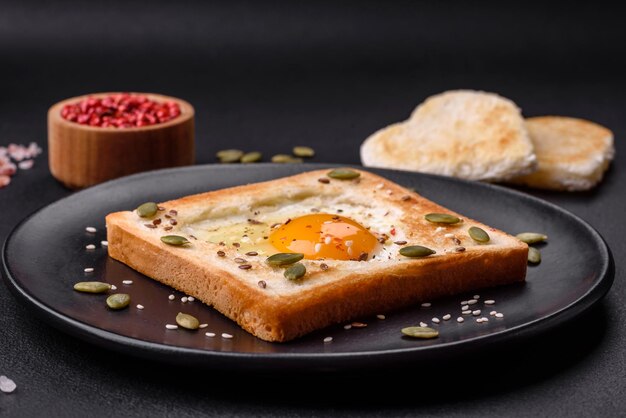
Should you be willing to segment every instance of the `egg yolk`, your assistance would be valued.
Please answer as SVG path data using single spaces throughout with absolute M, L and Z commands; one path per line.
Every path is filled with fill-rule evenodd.
M 337 215 L 317 213 L 296 218 L 286 222 L 271 233 L 270 238 L 270 243 L 281 252 L 294 253 L 302 253 L 306 259 L 366 260 L 370 258 L 378 243 L 377 238 L 364 227 L 351 219 Z

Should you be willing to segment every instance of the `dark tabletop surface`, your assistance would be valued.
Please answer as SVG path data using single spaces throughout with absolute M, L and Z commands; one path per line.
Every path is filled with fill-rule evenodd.
M 119 355 L 69 336 L 42 322 L 0 284 L 0 371 L 19 385 L 14 394 L 0 394 L 0 416 L 177 416 L 413 416 L 624 416 L 626 408 L 625 274 L 622 261 L 626 255 L 622 217 L 626 212 L 626 147 L 624 26 L 619 13 L 595 2 L 575 7 L 518 5 L 417 2 L 312 2 L 295 5 L 284 2 L 148 2 L 60 2 L 0 2 L 0 144 L 37 142 L 44 150 L 30 171 L 19 171 L 8 188 L 0 189 L 0 242 L 28 214 L 71 193 L 52 178 L 47 166 L 46 111 L 56 101 L 76 95 L 102 91 L 149 91 L 185 98 L 196 107 L 197 164 L 215 163 L 214 152 L 227 147 L 262 150 L 268 156 L 304 143 L 318 150 L 313 162 L 359 164 L 358 145 L 373 131 L 405 118 L 426 96 L 457 87 L 494 91 L 515 101 L 526 116 L 557 114 L 585 118 L 609 127 L 615 133 L 616 157 L 602 184 L 589 193 L 526 192 L 561 206 L 586 220 L 603 235 L 615 257 L 615 283 L 605 298 L 587 314 L 555 332 L 513 347 L 422 369 L 408 367 L 373 373 L 302 375 L 250 375 L 177 368 Z

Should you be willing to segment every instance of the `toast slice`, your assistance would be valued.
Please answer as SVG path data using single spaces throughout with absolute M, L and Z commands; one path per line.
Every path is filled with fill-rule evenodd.
M 543 116 L 526 119 L 526 123 L 538 160 L 538 167 L 536 171 L 530 174 L 513 178 L 510 182 L 536 188 L 567 191 L 581 191 L 591 189 L 601 181 L 614 155 L 613 133 L 608 129 L 595 123 L 578 118 L 555 116 Z
M 525 280 L 528 245 L 505 233 L 455 213 L 391 181 L 366 171 L 346 169 L 359 177 L 351 179 L 335 179 L 327 176 L 328 170 L 317 170 L 279 179 L 198 194 L 158 204 L 159 209 L 153 216 L 139 217 L 137 210 L 112 213 L 106 217 L 109 255 L 142 273 L 212 306 L 249 332 L 264 340 L 285 342 L 330 325 L 392 310 L 443 296 Z M 267 256 L 291 251 L 280 251 L 283 245 L 310 244 L 300 252 L 308 254 L 300 263 L 306 267 L 305 275 L 292 281 L 284 276 L 285 268 L 271 266 L 266 262 Z M 400 255 L 400 249 L 419 244 L 436 252 L 430 255 L 414 258 Z M 432 223 L 424 218 L 428 213 L 443 213 L 460 217 L 457 224 Z M 491 238 L 487 243 L 475 242 L 468 234 L 468 227 L 481 227 Z M 167 234 L 188 238 L 189 244 L 182 246 L 167 245 L 160 239 Z M 340 236 L 349 229 L 351 235 Z
M 423 172 L 482 181 L 500 181 L 532 172 L 536 166 L 536 158 L 519 108 L 510 100 L 492 93 L 469 90 L 454 90 L 431 96 L 418 106 L 407 121 L 391 125 L 374 133 L 363 142 L 360 150 L 362 163 L 366 166 L 398 169 Z

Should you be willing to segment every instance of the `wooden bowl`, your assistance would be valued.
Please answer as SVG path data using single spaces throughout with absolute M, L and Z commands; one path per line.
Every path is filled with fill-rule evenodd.
M 191 165 L 195 163 L 194 108 L 187 102 L 177 98 L 149 93 L 130 93 L 142 95 L 159 102 L 172 101 L 178 103 L 182 114 L 167 122 L 143 127 L 121 128 L 88 126 L 66 120 L 61 115 L 61 111 L 66 104 L 75 103 L 87 97 L 104 97 L 114 93 L 97 93 L 66 99 L 51 106 L 48 112 L 48 132 L 49 164 L 52 175 L 67 187 L 73 189 L 83 188 L 126 175 L 161 168 Z

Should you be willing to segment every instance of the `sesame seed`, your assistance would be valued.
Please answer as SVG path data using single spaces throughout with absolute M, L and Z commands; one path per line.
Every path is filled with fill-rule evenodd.
M 491 305 L 495 304 L 495 300 L 485 300 L 484 303 L 486 305 Z
M 252 268 L 252 265 L 248 264 L 242 264 L 238 266 L 239 269 L 248 270 Z
M 420 322 L 420 326 L 422 327 L 426 327 L 429 325 L 424 322 Z
M 329 266 L 325 263 L 321 263 L 320 265 L 320 269 L 323 271 L 325 271 L 329 269 Z
M 440 323 L 440 319 L 436 317 L 434 317 L 430 320 L 434 323 L 438 324 Z
M 472 300 L 468 300 L 467 303 L 468 305 L 472 305 L 477 303 L 477 300 L 475 299 L 470 299 Z
M 346 330 L 348 330 L 352 328 L 352 325 L 351 324 L 347 324 L 342 327 Z
M 94 227 L 89 226 L 85 228 L 86 232 L 90 233 L 94 233 L 97 232 L 97 229 Z
M 386 316 L 381 314 L 376 315 L 377 318 L 381 320 L 385 320 L 386 318 Z
M 429 302 L 423 302 L 425 303 L 421 303 L 421 307 L 426 308 L 431 307 L 432 304 Z
M 233 337 L 233 335 L 227 333 L 223 333 L 221 334 L 222 338 L 227 339 L 232 339 Z
M 348 247 L 347 250 L 347 254 L 350 256 L 352 256 L 353 252 L 352 247 Z
M 460 323 L 464 322 L 464 318 L 462 317 L 458 317 L 457 320 L 458 323 Z
M 101 242 L 101 246 L 105 247 L 108 246 L 108 241 L 104 240 L 102 241 Z
M 474 310 L 473 312 L 472 310 L 472 315 L 477 316 L 481 314 L 481 310 Z
M 188 296 L 188 302 L 193 302 L 195 299 L 193 296 Z
M 399 245 L 403 245 L 407 244 L 407 241 L 403 240 L 399 240 L 401 241 L 395 241 L 394 244 Z
M 164 229 L 165 231 L 169 231 L 173 229 L 173 227 L 171 226 L 165 226 Z
M 469 309 L 469 305 L 465 304 L 467 305 L 462 306 L 461 309 L 463 310 L 467 310 Z
M 181 298 L 181 302 L 186 303 L 188 301 L 188 297 L 184 296 L 182 297 Z
M 142 310 L 144 309 L 144 306 L 140 304 L 137 304 L 136 307 L 137 309 Z
M 473 299 L 480 299 L 480 295 L 477 294 L 473 296 Z
M 208 324 L 206 323 L 201 323 L 203 324 L 199 324 L 199 328 L 202 329 L 208 327 Z
M 357 328 L 362 328 L 367 327 L 367 325 L 366 323 L 358 322 L 353 322 L 351 323 L 352 327 Z
M 444 237 L 449 238 L 453 238 L 454 236 L 454 234 L 450 233 L 446 233 L 444 236 Z
M 464 315 L 468 315 L 472 313 L 471 310 L 463 310 L 462 313 Z
M 267 284 L 264 280 L 259 280 L 261 281 L 257 281 L 259 282 L 257 283 L 260 288 L 266 288 Z
M 258 252 L 254 251 L 250 251 L 246 253 L 245 254 L 245 255 L 250 256 L 257 256 L 258 254 Z
M 382 183 L 380 183 L 376 185 L 376 189 L 382 189 L 384 186 L 384 184 Z
M 447 321 L 447 320 L 451 319 L 451 315 L 449 314 L 447 314 L 442 317 L 442 318 Z
M 152 229 L 156 229 L 157 227 L 157 226 L 151 223 L 149 224 L 144 224 L 145 227 Z
M 216 334 L 212 332 L 207 332 L 204 334 L 208 337 L 215 337 Z
M 325 178 L 320 178 L 319 177 L 318 182 L 325 184 L 331 183 L 330 182 L 330 180 Z
M 241 264 L 246 263 L 246 260 L 242 258 L 235 258 L 234 260 L 236 263 Z
M 468 301 L 466 300 L 464 301 L 463 301 L 459 304 L 463 305 L 467 305 Z
M 332 337 L 328 336 L 330 337 L 325 337 L 323 340 L 324 343 L 329 343 L 333 341 L 333 337 Z
M 487 322 L 490 320 L 486 317 L 482 317 L 483 322 Z
M 87 244 L 85 248 L 88 250 L 94 250 L 96 248 L 95 245 L 91 244 L 88 245 Z
M 172 324 L 166 324 L 166 329 L 173 330 L 178 328 L 178 325 Z
M 225 257 L 225 255 L 226 255 L 224 251 L 220 250 L 218 252 L 217 250 L 217 255 L 220 257 Z
M 174 300 L 175 299 L 175 295 L 172 294 L 168 296 L 169 301 L 170 300 Z
M 326 245 L 330 245 L 332 241 L 332 238 L 330 236 L 326 236 L 324 240 L 324 242 Z
M 94 271 L 94 268 L 90 267 L 86 268 L 84 268 L 84 272 L 86 273 L 90 273 Z
M 117 290 L 117 287 L 115 285 L 111 285 L 111 290 Z
M 494 315 L 498 318 L 503 318 L 504 316 L 505 315 L 501 313 L 497 313 Z
M 478 323 L 482 323 L 483 321 L 483 319 L 481 318 L 477 318 L 476 321 Z
M 495 316 L 497 313 L 497 311 L 493 310 L 495 311 L 491 311 L 490 314 L 489 312 L 490 316 Z
M 455 252 L 463 252 L 467 249 L 466 248 L 462 246 L 458 246 L 454 248 Z
M 321 251 L 322 245 L 321 243 L 316 243 L 314 247 L 314 249 L 315 253 L 319 253 Z
M 345 243 L 346 247 L 351 247 L 353 245 L 353 241 L 351 240 L 346 240 Z
M 131 280 L 123 280 L 122 283 L 126 285 L 129 285 L 133 283 L 133 281 Z
M 3 375 L 1 376 L 0 377 L 0 391 L 4 393 L 11 393 L 15 390 L 17 386 L 13 380 Z

